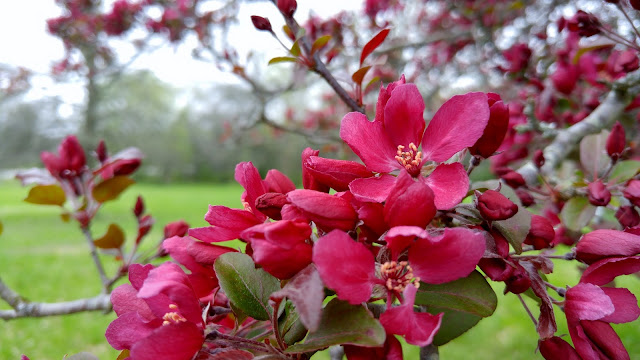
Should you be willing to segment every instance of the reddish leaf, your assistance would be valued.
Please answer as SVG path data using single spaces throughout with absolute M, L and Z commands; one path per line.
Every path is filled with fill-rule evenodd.
M 326 35 L 321 37 L 320 37 L 313 43 L 311 51 L 311 55 L 315 54 L 318 51 L 325 47 L 332 37 L 330 36 L 332 35 Z
M 362 66 L 364 59 L 372 53 L 385 39 L 390 31 L 390 29 L 383 29 L 368 42 L 364 47 L 361 54 L 360 62 L 360 66 Z
M 275 57 L 271 59 L 270 59 L 268 63 L 268 65 L 285 62 L 296 62 L 298 61 L 297 58 L 291 57 Z
M 369 71 L 372 66 L 366 66 L 359 69 L 355 72 L 352 75 L 352 79 L 357 85 L 361 85 L 362 82 L 364 77 L 368 71 Z
M 317 271 L 313 265 L 309 265 L 303 270 L 298 273 L 283 289 L 276 292 L 271 295 L 271 299 L 281 299 L 285 297 L 289 298 L 295 306 L 302 322 L 309 331 L 313 332 L 317 330 L 320 322 L 320 317 L 322 310 L 322 304 L 324 297 L 324 286 L 320 277 Z
M 289 25 L 283 25 L 283 30 L 288 37 L 292 39 L 295 39 L 295 34 L 293 34 L 292 30 L 287 26 Z
M 106 233 L 100 238 L 94 240 L 94 244 L 99 248 L 106 249 L 116 249 L 121 247 L 125 240 L 124 234 L 121 228 L 118 225 L 111 223 Z
M 60 186 L 56 185 L 37 185 L 30 189 L 28 196 L 23 201 L 35 204 L 50 205 L 54 205 L 61 206 L 65 203 L 66 199 L 65 193 Z
M 130 178 L 126 176 L 122 175 L 123 176 L 116 176 L 102 182 L 95 186 L 92 192 L 93 196 L 95 200 L 101 203 L 112 200 L 116 199 L 124 190 L 135 182 L 135 181 Z

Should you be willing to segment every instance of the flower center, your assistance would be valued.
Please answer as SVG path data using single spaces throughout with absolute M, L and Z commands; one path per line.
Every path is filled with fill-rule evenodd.
M 385 281 L 386 288 L 390 291 L 400 293 L 410 284 L 414 284 L 418 289 L 420 280 L 418 277 L 414 277 L 411 266 L 408 265 L 408 262 L 404 261 L 398 262 L 392 261 L 383 263 L 380 270 L 382 279 Z
M 177 312 L 168 312 L 164 314 L 163 319 L 163 326 L 168 325 L 172 323 L 177 324 L 181 322 L 185 322 L 188 320 L 185 318 Z M 177 309 L 177 305 L 173 304 L 172 304 L 168 306 L 171 309 Z
M 397 150 L 397 154 L 394 158 L 414 177 L 420 174 L 420 165 L 422 161 L 422 152 L 418 151 L 417 146 L 413 143 L 409 143 L 409 150 L 405 152 L 405 146 L 401 145 L 398 145 Z

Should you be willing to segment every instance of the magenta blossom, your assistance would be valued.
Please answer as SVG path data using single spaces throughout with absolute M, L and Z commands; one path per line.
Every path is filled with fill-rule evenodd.
M 129 270 L 130 284 L 124 284 L 115 289 L 111 295 L 114 310 L 118 316 L 109 326 L 106 331 L 106 339 L 116 349 L 121 350 L 130 349 L 129 359 L 136 360 L 166 359 L 171 360 L 190 360 L 200 351 L 204 341 L 204 323 L 198 299 L 187 277 L 178 265 L 171 263 L 165 263 L 155 269 L 152 265 L 132 265 Z
M 475 144 L 482 135 L 489 121 L 490 113 L 487 95 L 483 93 L 470 93 L 453 97 L 442 105 L 427 127 L 423 118 L 424 102 L 420 93 L 414 84 L 405 84 L 404 77 L 398 81 L 390 84 L 386 89 L 382 87 L 378 100 L 375 119 L 371 122 L 363 114 L 356 112 L 349 113 L 343 118 L 340 131 L 341 137 L 360 158 L 370 171 L 385 174 L 399 170 L 405 170 L 413 177 L 420 177 L 425 161 L 444 162 L 460 151 Z M 435 168 L 426 181 L 435 193 L 435 204 L 438 209 L 448 209 L 458 204 L 467 193 L 469 180 L 462 164 L 461 163 L 443 164 Z M 363 200 L 367 197 L 354 188 L 369 188 L 376 178 L 354 180 L 349 189 Z

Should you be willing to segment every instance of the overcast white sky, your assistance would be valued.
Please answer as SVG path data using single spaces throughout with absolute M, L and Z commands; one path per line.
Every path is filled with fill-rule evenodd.
M 55 4 L 55 0 L 24 0 L 20 1 L 0 0 L 0 64 L 7 64 L 23 66 L 43 75 L 49 74 L 52 62 L 62 59 L 64 52 L 61 41 L 46 32 L 46 19 L 60 15 L 61 11 Z M 161 79 L 178 87 L 188 87 L 200 84 L 224 80 L 224 75 L 220 74 L 211 63 L 204 63 L 193 60 L 189 51 L 194 46 L 194 42 L 176 46 L 169 45 L 137 59 L 131 67 L 136 68 L 149 68 Z M 270 3 L 258 3 L 243 7 L 240 15 L 241 25 L 231 34 L 240 51 L 256 50 L 267 53 L 271 56 L 281 56 L 284 52 L 275 41 L 267 34 L 254 29 L 250 21 L 250 15 L 258 15 L 270 17 L 275 29 L 280 29 L 282 23 L 275 7 Z M 299 7 L 296 17 L 300 20 L 306 17 L 312 6 L 314 12 L 322 17 L 326 17 L 341 10 L 350 10 L 359 9 L 363 3 L 358 0 L 298 0 Z M 33 86 L 46 92 L 51 86 L 51 81 L 41 78 L 35 80 Z M 118 50 L 126 52 L 128 48 L 122 45 Z

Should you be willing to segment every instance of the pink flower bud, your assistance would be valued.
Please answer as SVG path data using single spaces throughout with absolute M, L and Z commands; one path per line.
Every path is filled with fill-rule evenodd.
M 519 294 L 524 292 L 529 289 L 531 285 L 531 281 L 526 272 L 522 267 L 518 264 L 517 268 L 515 268 L 510 278 L 505 281 L 506 287 L 505 292 L 510 292 L 515 294 Z
M 186 235 L 189 228 L 189 224 L 182 220 L 172 222 L 166 225 L 164 229 L 164 235 L 165 239 L 175 236 L 184 236 Z
M 483 134 L 469 150 L 472 155 L 478 155 L 487 158 L 493 155 L 502 143 L 508 129 L 509 119 L 509 108 L 502 102 L 501 98 L 498 94 L 488 93 L 488 103 L 490 107 L 490 117 L 487 125 L 483 132 Z
M 624 191 L 623 192 L 624 197 L 628 199 L 633 205 L 640 207 L 640 180 L 635 180 L 635 179 L 628 182 L 626 187 Z
M 565 62 L 561 61 L 557 63 L 557 67 L 554 73 L 550 77 L 556 90 L 566 95 L 571 94 L 575 87 L 579 76 L 580 75 L 577 67 Z
M 256 199 L 256 208 L 261 212 L 266 215 L 270 218 L 276 220 L 281 220 L 282 218 L 281 212 L 284 205 L 289 203 L 285 194 L 272 192 L 263 194 Z
M 100 163 L 104 163 L 107 160 L 108 156 L 107 150 L 104 141 L 105 140 L 101 140 L 98 145 L 96 149 L 96 155 Z
M 640 224 L 640 216 L 633 206 L 621 206 L 615 214 L 615 216 L 618 220 L 621 225 L 625 228 L 632 227 L 636 226 Z
M 477 208 L 484 219 L 491 221 L 505 220 L 515 215 L 518 211 L 518 206 L 499 192 L 494 190 L 488 190 L 478 197 Z
M 135 216 L 138 218 L 144 213 L 144 204 L 143 200 L 141 196 L 138 196 L 133 211 Z
M 570 344 L 559 337 L 555 336 L 550 338 L 539 342 L 539 347 L 541 355 L 547 360 L 580 360 L 581 358 L 576 351 Z
M 534 164 L 538 169 L 540 168 L 544 165 L 545 161 L 544 155 L 541 149 L 534 151 L 533 159 L 532 159 Z
M 254 15 L 250 17 L 255 28 L 261 31 L 267 31 L 272 33 L 273 32 L 271 24 L 268 18 L 263 17 Z
M 294 14 L 297 8 L 297 4 L 296 0 L 278 0 L 277 3 L 278 8 L 284 16 L 288 17 L 289 18 L 293 17 Z
M 526 184 L 526 182 L 522 175 L 514 171 L 510 171 L 502 175 L 500 175 L 500 178 L 508 185 L 515 189 L 516 189 Z
M 540 249 L 548 248 L 554 239 L 555 237 L 555 232 L 551 223 L 548 219 L 538 215 L 533 215 L 531 219 L 531 226 L 528 234 L 524 242 L 526 244 L 533 245 L 535 249 L 539 250 Z
M 603 259 L 611 257 L 629 256 L 633 256 L 640 253 L 640 236 L 634 234 L 616 230 L 598 229 L 584 235 L 577 244 L 576 249 L 576 259 L 583 262 L 590 264 Z
M 590 203 L 595 206 L 606 206 L 610 202 L 611 198 L 611 194 L 610 192 L 601 180 L 596 180 L 598 181 L 593 182 L 588 185 L 588 198 Z
M 617 161 L 624 149 L 626 144 L 626 138 L 625 131 L 621 124 L 617 121 L 607 139 L 606 145 L 606 149 L 609 156 L 613 161 Z
M 579 9 L 573 18 L 569 20 L 567 26 L 569 30 L 573 32 L 577 32 L 579 36 L 584 37 L 589 37 L 600 33 L 600 29 L 601 25 L 598 19 L 593 14 L 587 13 Z
M 523 206 L 528 207 L 534 204 L 535 204 L 535 198 L 527 191 L 522 189 L 518 189 L 514 192 L 516 192 L 516 194 L 519 198 Z

